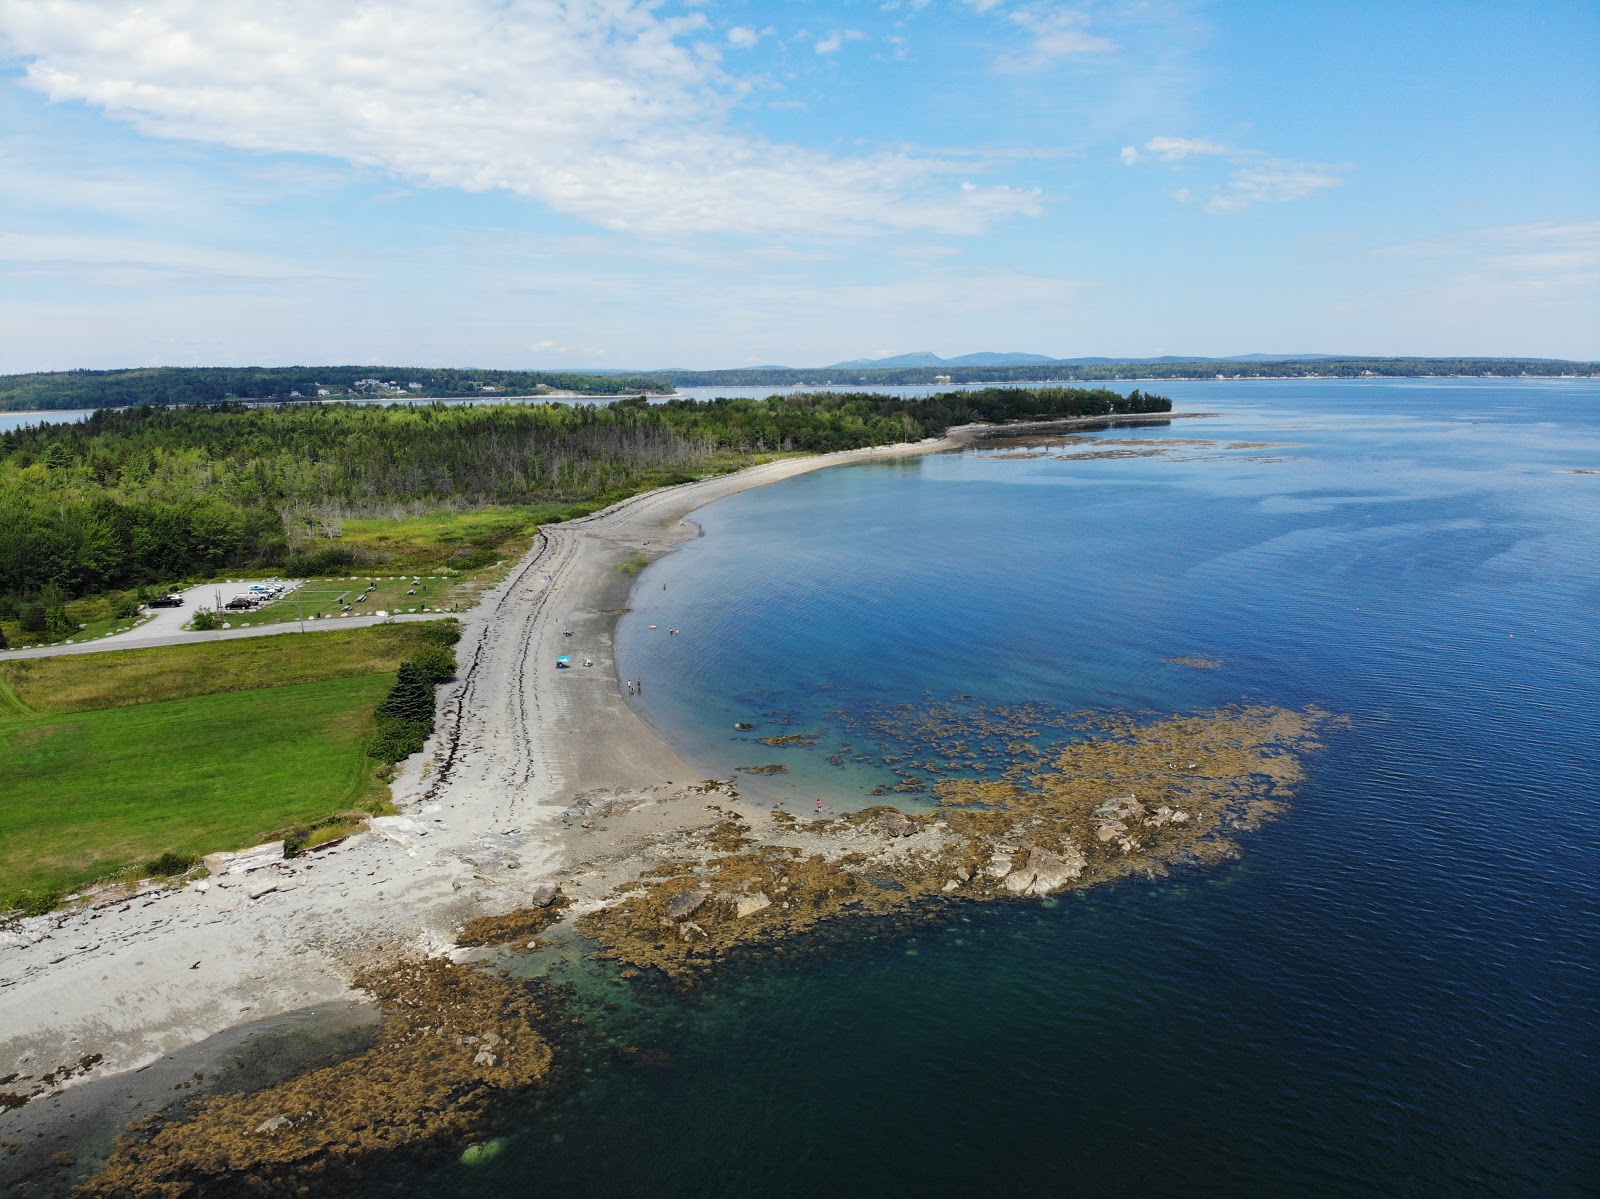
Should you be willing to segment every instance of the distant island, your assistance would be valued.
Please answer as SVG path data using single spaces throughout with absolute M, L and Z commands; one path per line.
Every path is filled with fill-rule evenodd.
M 763 367 L 706 371 L 664 370 L 638 373 L 682 387 L 751 386 L 882 386 L 1028 382 L 1033 383 L 1278 378 L 1467 377 L 1592 377 L 1600 374 L 1600 363 L 1518 358 L 1423 358 L 1248 355 L 1234 358 L 1056 359 L 1024 354 L 975 354 L 944 360 L 930 354 L 910 354 L 888 359 L 851 361 L 820 368 Z
M 149 368 L 47 372 L 0 376 L 0 411 L 86 409 L 157 405 L 405 398 L 602 397 L 672 394 L 676 387 L 773 387 L 938 385 L 1276 378 L 1467 377 L 1593 377 L 1600 374 L 1600 363 L 1528 358 L 1422 358 L 1247 355 L 1229 358 L 1059 359 L 1020 353 L 975 353 L 945 360 L 927 352 L 874 360 L 855 360 L 822 367 L 763 366 L 714 370 L 665 369 L 574 372 L 365 366 Z
M 603 396 L 671 393 L 674 385 L 660 377 L 624 374 L 357 366 L 198 368 L 165 367 L 112 370 L 78 370 L 0 376 L 0 411 L 73 409 L 218 403 L 232 400 L 269 401 L 429 398 L 489 398 L 512 396 Z

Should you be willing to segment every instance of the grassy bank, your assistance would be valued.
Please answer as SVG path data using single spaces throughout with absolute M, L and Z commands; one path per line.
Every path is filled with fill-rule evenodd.
M 425 625 L 412 624 L 11 663 L 0 666 L 0 899 L 70 889 L 168 854 L 195 855 L 257 843 L 276 831 L 384 800 L 381 763 L 366 754 L 377 730 L 374 710 L 393 684 L 398 664 L 426 643 Z

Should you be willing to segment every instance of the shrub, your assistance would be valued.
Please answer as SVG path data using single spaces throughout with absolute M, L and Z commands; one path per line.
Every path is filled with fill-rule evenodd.
M 186 855 L 168 851 L 144 864 L 143 871 L 151 877 L 168 877 L 185 874 L 199 863 L 199 858 L 192 855 Z
M 37 889 L 17 892 L 0 903 L 0 909 L 8 909 L 24 917 L 44 915 L 55 909 L 61 902 L 62 894 L 59 890 L 49 889 Z
M 38 601 L 34 601 L 23 606 L 20 616 L 20 622 L 22 631 L 33 634 L 40 634 L 45 633 L 48 627 L 48 616 L 44 605 Z
M 193 629 L 199 631 L 209 631 L 219 629 L 222 623 L 215 612 L 210 609 L 201 608 L 196 611 L 190 623 Z
M 113 598 L 111 605 L 112 615 L 119 619 L 130 619 L 139 615 L 139 605 L 136 599 L 129 595 L 124 594 Z
M 429 642 L 451 647 L 459 641 L 461 633 L 459 620 L 453 617 L 445 620 L 427 622 L 416 626 L 417 634 Z
M 432 722 L 413 721 L 393 717 L 379 716 L 379 733 L 368 751 L 369 756 L 390 766 L 422 750 L 427 737 L 432 731 Z
M 425 644 L 420 646 L 412 653 L 410 661 L 428 683 L 436 685 L 455 678 L 457 663 L 454 650 L 448 646 L 436 644 Z

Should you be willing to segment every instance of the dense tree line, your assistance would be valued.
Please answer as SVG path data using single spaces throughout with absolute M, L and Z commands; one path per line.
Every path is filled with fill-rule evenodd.
M 558 372 L 344 366 L 271 368 L 156 368 L 99 371 L 85 370 L 0 376 L 0 410 L 51 410 L 160 405 L 210 404 L 232 400 L 279 402 L 316 398 L 322 390 L 337 398 L 357 394 L 392 395 L 380 386 L 357 387 L 364 381 L 398 384 L 398 389 L 427 399 L 539 393 L 552 390 L 587 395 L 670 392 L 671 384 L 655 378 Z
M 812 393 L 759 399 L 675 400 L 652 404 L 642 396 L 611 404 L 245 406 L 237 404 L 102 410 L 83 423 L 43 425 L 0 434 L 0 608 L 0 619 L 14 619 L 21 609 L 57 609 L 62 599 L 250 566 L 312 570 L 339 565 L 337 560 L 310 561 L 318 509 L 332 503 L 347 511 L 374 511 L 386 506 L 597 501 L 776 451 L 827 451 L 919 439 L 969 422 L 1170 410 L 1170 400 L 1135 391 L 997 388 L 910 399 L 871 394 Z

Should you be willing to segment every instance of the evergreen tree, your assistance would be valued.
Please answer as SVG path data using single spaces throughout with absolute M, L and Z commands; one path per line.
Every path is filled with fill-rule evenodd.
M 403 720 L 431 725 L 434 712 L 433 686 L 413 663 L 408 661 L 401 663 L 397 673 L 397 681 L 378 709 L 378 714 Z

